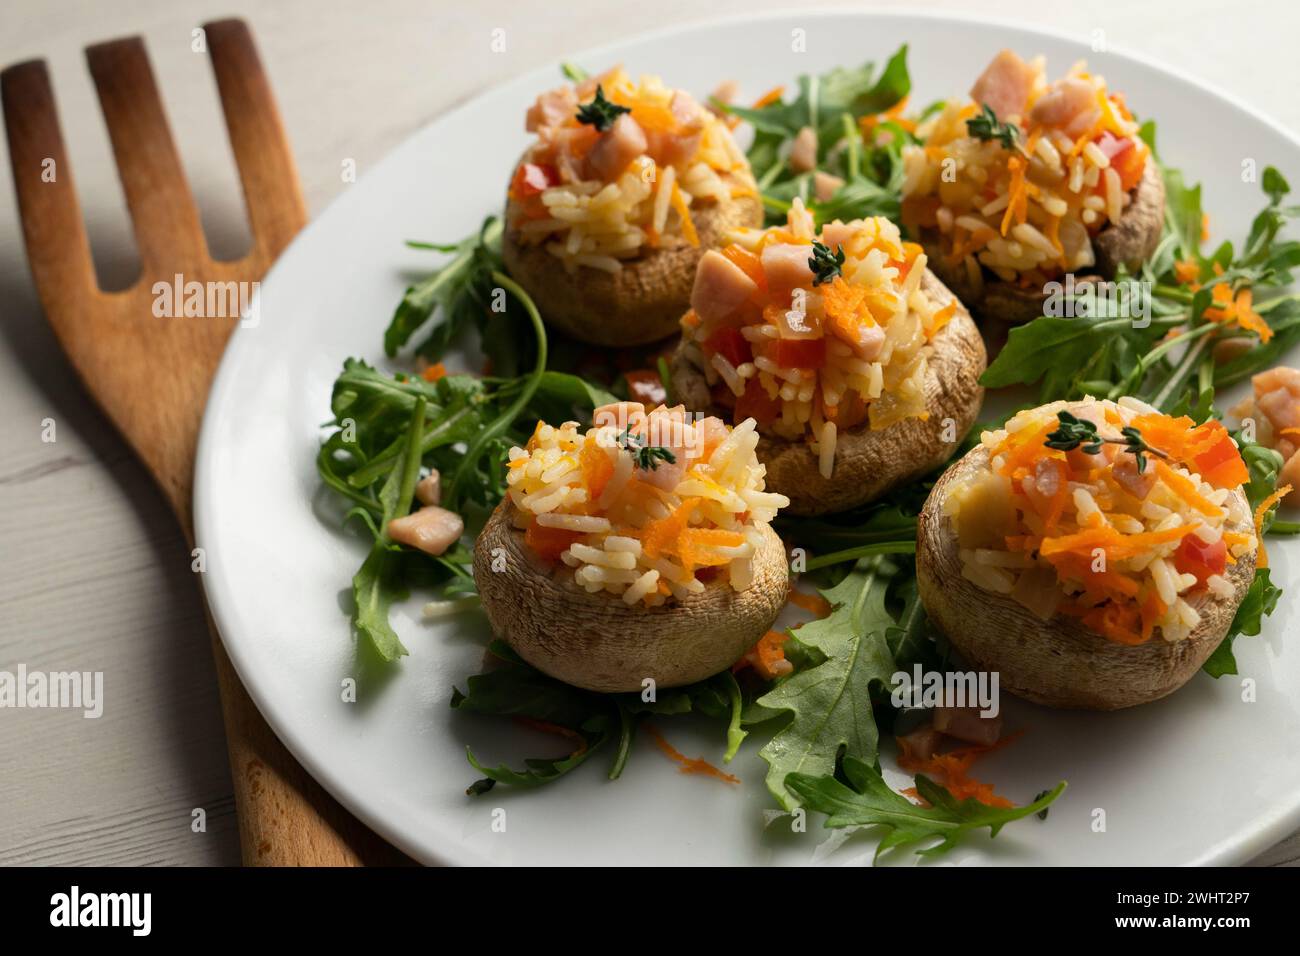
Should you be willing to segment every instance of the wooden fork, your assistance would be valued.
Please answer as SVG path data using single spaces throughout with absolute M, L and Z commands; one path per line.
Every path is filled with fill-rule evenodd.
M 240 261 L 213 261 L 168 125 L 142 40 L 138 36 L 92 46 L 86 50 L 133 223 L 142 266 L 141 278 L 126 291 L 107 293 L 99 289 L 44 61 L 28 61 L 0 73 L 0 89 L 17 196 L 30 266 L 46 315 L 81 380 L 156 478 L 192 545 L 191 492 L 197 435 L 210 384 L 228 338 L 239 316 L 155 318 L 153 285 L 156 281 L 243 282 L 257 281 L 307 220 L 294 162 L 247 24 L 228 18 L 204 26 L 232 149 L 239 171 L 253 238 L 252 249 Z M 346 865 L 402 863 L 406 859 L 353 818 L 299 766 L 267 726 L 239 680 L 208 617 L 223 707 L 244 861 L 256 865 Z

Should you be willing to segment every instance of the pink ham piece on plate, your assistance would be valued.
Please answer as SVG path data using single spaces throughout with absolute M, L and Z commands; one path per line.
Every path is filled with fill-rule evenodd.
M 969 93 L 976 104 L 989 106 L 1001 121 L 1011 116 L 1022 117 L 1027 105 L 1035 74 L 1031 67 L 1018 55 L 1010 50 L 1003 50 L 995 56 L 993 60 L 976 81 Z
M 757 290 L 757 285 L 736 264 L 716 250 L 710 250 L 702 256 L 698 266 L 691 296 L 691 307 L 702 321 L 708 323 L 725 320 L 738 310 Z
M 459 540 L 464 530 L 464 523 L 459 515 L 437 506 L 426 506 L 407 516 L 391 520 L 387 527 L 388 534 L 394 541 L 438 557 Z

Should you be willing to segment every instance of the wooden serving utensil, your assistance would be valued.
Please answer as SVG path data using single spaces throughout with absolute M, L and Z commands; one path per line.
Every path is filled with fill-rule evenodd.
M 239 172 L 253 238 L 251 250 L 241 260 L 222 262 L 211 259 L 197 209 L 184 174 L 142 40 L 138 36 L 90 46 L 86 52 L 132 218 L 142 266 L 142 277 L 127 291 L 105 293 L 98 285 L 44 60 L 24 62 L 0 72 L 0 89 L 16 190 L 30 267 L 46 315 L 82 382 L 153 474 L 193 546 L 191 495 L 197 435 L 212 378 L 238 317 L 155 317 L 154 282 L 249 282 L 260 279 L 308 217 L 291 152 L 251 35 L 244 21 L 227 19 L 203 25 L 231 144 Z M 345 865 L 405 863 L 410 861 L 351 816 L 308 775 L 271 731 L 239 680 L 208 617 L 226 729 L 244 861 L 251 865 Z

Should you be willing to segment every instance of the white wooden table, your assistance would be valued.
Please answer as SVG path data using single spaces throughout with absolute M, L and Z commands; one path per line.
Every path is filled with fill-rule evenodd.
M 182 536 L 147 475 L 80 389 L 42 316 L 28 273 L 4 155 L 0 207 L 0 668 L 103 671 L 107 703 L 102 718 L 89 721 L 73 710 L 0 710 L 0 864 L 233 864 L 239 857 L 223 731 L 200 599 Z M 130 34 L 144 34 L 214 251 L 234 257 L 247 237 L 237 185 L 206 56 L 191 50 L 191 31 L 204 20 L 237 14 L 251 22 L 287 124 L 310 207 L 316 213 L 347 186 L 340 172 L 348 159 L 363 173 L 402 138 L 455 103 L 499 81 L 563 55 L 675 20 L 793 6 L 788 0 L 695 0 L 660 0 L 656 5 L 608 0 L 477 2 L 284 0 L 273 5 L 245 0 L 6 0 L 0 11 L 0 66 L 38 56 L 49 59 L 66 139 L 103 284 L 126 286 L 136 268 L 131 234 L 103 126 L 81 52 L 85 44 Z M 1111 45 L 1145 53 L 1238 95 L 1293 130 L 1300 130 L 1300 102 L 1294 95 L 1294 39 L 1300 32 L 1300 8 L 1288 2 L 1183 1 L 1175 6 L 1108 0 L 1066 5 L 942 0 L 926 7 L 974 10 L 1089 37 L 1100 28 Z M 1262 864 L 1300 863 L 1299 833 L 1257 859 Z M 506 52 L 489 52 L 495 28 L 506 30 Z M 42 442 L 44 419 L 54 419 L 56 442 Z M 191 829 L 196 807 L 206 813 L 206 831 Z

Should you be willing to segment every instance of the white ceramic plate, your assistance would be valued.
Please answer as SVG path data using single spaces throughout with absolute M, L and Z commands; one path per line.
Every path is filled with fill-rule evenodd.
M 221 365 L 203 427 L 197 466 L 197 539 L 208 551 L 207 594 L 229 654 L 265 717 L 307 770 L 359 817 L 414 858 L 431 863 L 856 863 L 870 860 L 873 842 L 865 833 L 844 840 L 814 823 L 804 835 L 768 822 L 762 763 L 751 740 L 731 766 L 742 786 L 679 774 L 642 734 L 622 780 L 610 783 L 600 757 L 557 784 L 527 793 L 499 787 L 486 797 L 468 798 L 463 790 L 477 775 L 464 759 L 466 743 L 491 763 L 554 750 L 555 742 L 499 720 L 457 714 L 448 707 L 452 688 L 479 670 L 488 629 L 478 614 L 434 626 L 421 622 L 419 594 L 395 612 L 395 625 L 411 654 L 385 673 L 358 673 L 343 600 L 367 545 L 338 526 L 338 508 L 320 488 L 313 463 L 333 381 L 347 355 L 382 363 L 381 333 L 410 275 L 429 269 L 429 255 L 404 249 L 404 238 L 455 239 L 467 234 L 500 205 L 512 163 L 526 144 L 521 118 L 532 97 L 561 80 L 554 66 L 503 85 L 425 127 L 345 193 L 291 245 L 263 283 L 260 326 L 237 331 Z M 1019 803 L 1065 778 L 1071 786 L 1045 822 L 1023 820 L 992 840 L 979 834 L 942 859 L 948 863 L 1143 864 L 1226 863 L 1246 860 L 1300 827 L 1300 763 L 1291 754 L 1300 732 L 1300 650 L 1286 635 L 1300 589 L 1295 547 L 1273 544 L 1274 576 L 1289 592 L 1262 635 L 1236 644 L 1242 675 L 1255 680 L 1257 702 L 1243 703 L 1240 679 L 1198 677 L 1169 700 L 1107 715 L 1053 712 L 1012 701 L 1006 705 L 1007 727 L 1028 729 L 1021 741 L 981 763 L 981 775 Z M 1053 75 L 1083 56 L 1144 116 L 1158 117 L 1161 154 L 1203 185 L 1215 239 L 1243 236 L 1262 200 L 1258 185 L 1241 183 L 1242 158 L 1278 165 L 1293 183 L 1300 183 L 1300 143 L 1264 118 L 1187 78 L 1123 54 L 1094 53 L 1075 41 L 1007 25 L 926 16 L 800 13 L 662 32 L 571 58 L 592 69 L 619 63 L 704 95 L 727 77 L 740 81 L 744 101 L 801 73 L 885 59 L 901 42 L 909 43 L 914 104 L 963 92 L 997 49 L 1046 54 Z M 721 748 L 717 731 L 672 722 L 669 733 L 680 750 L 717 758 Z M 339 685 L 347 677 L 358 678 L 360 702 L 342 703 Z M 795 28 L 806 29 L 806 53 L 791 50 Z M 496 808 L 506 809 L 505 833 L 492 828 Z M 1096 809 L 1105 810 L 1106 832 L 1093 830 Z

